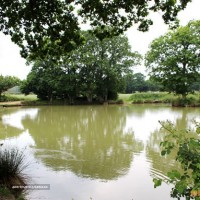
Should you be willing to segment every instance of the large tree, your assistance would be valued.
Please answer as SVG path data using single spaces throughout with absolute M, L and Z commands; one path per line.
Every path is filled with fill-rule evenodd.
M 114 35 L 119 34 L 126 30 L 134 24 L 139 24 L 139 29 L 143 31 L 147 30 L 152 21 L 149 16 L 149 12 L 156 12 L 161 11 L 165 23 L 174 22 L 177 15 L 180 10 L 184 9 L 191 0 L 151 0 L 147 1 L 143 0 L 138 1 L 126 0 L 118 0 L 114 1 L 104 0 L 51 0 L 0 0 L 0 31 L 11 36 L 12 41 L 19 45 L 21 48 L 21 55 L 26 58 L 30 54 L 34 60 L 37 57 L 44 57 L 47 55 L 59 56 L 65 51 L 71 51 L 84 41 L 79 32 L 81 23 L 88 22 L 91 26 L 98 37 L 102 39 L 109 35 Z M 105 27 L 112 27 L 109 30 Z
M 52 100 L 52 98 L 57 98 L 68 99 L 69 103 L 73 103 L 76 97 L 84 97 L 90 102 L 94 99 L 105 101 L 116 98 L 123 85 L 123 76 L 131 70 L 133 66 L 140 63 L 141 57 L 137 52 L 132 52 L 126 36 L 118 36 L 111 38 L 102 40 L 102 41 L 87 32 L 82 33 L 86 39 L 86 43 L 75 50 L 62 57 L 62 62 L 58 63 L 51 62 L 53 60 L 39 61 L 35 62 L 32 70 L 28 76 L 22 87 L 24 93 L 34 92 L 39 98 Z
M 163 36 L 156 39 L 151 43 L 150 48 L 146 55 L 146 65 L 150 72 L 150 76 L 157 81 L 161 83 L 166 91 L 172 92 L 185 98 L 188 93 L 192 91 L 191 86 L 196 81 L 199 76 L 200 62 L 200 21 L 191 21 L 185 26 L 169 32 Z
M 133 66 L 140 63 L 141 57 L 138 52 L 132 52 L 126 36 L 116 36 L 112 38 L 106 38 L 102 41 L 90 34 L 85 33 L 86 43 L 82 46 L 72 53 L 73 58 L 73 65 L 78 66 L 80 75 L 79 84 L 82 85 L 81 90 L 82 94 L 87 97 L 90 102 L 95 95 L 99 99 L 106 101 L 109 99 L 113 99 L 117 97 L 117 93 L 122 89 L 123 82 L 123 76 L 128 73 L 129 73 Z
M 0 99 L 1 101 L 2 93 L 4 92 L 12 87 L 13 87 L 20 83 L 20 81 L 17 77 L 11 76 L 4 76 L 0 75 Z

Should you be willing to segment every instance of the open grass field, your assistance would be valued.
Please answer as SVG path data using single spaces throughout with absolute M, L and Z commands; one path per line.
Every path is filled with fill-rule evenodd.
M 10 101 L 31 101 L 38 100 L 37 95 L 33 94 L 28 95 L 20 94 L 7 94 L 9 93 L 5 94 L 5 95 L 9 102 Z

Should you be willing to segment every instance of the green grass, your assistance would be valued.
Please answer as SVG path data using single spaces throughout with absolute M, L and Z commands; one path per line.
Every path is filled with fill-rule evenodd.
M 183 101 L 180 96 L 176 96 L 172 94 L 165 92 L 142 92 L 142 93 L 124 94 L 119 94 L 119 96 L 118 98 L 123 100 L 126 103 L 170 103 L 174 106 L 182 106 L 186 105 L 195 106 L 199 106 L 200 104 L 200 93 L 190 94 L 189 94 L 184 102 Z
M 6 197 L 10 195 L 11 193 L 9 189 L 5 187 L 0 187 L 0 195 Z
M 127 103 L 130 102 L 130 96 L 133 94 L 118 94 L 118 99 L 124 100 L 122 101 Z
M 2 185 L 9 188 L 10 187 L 13 185 L 25 185 L 26 183 L 27 178 L 23 173 L 23 172 L 27 166 L 24 162 L 24 154 L 17 149 L 16 148 L 8 149 L 2 149 L 2 147 L 0 147 L 0 185 Z
M 173 94 L 170 94 L 166 92 L 147 92 L 145 93 L 135 93 L 130 96 L 129 100 L 133 103 L 169 103 L 173 100 L 174 96 Z
M 37 95 L 33 94 L 28 95 L 20 94 L 7 94 L 9 93 L 5 94 L 5 96 L 8 100 L 9 101 L 13 101 L 11 100 L 16 101 L 33 101 L 38 100 Z
M 25 164 L 23 151 L 19 151 L 18 149 L 14 148 L 9 149 L 2 147 L 0 147 L 0 199 L 11 199 L 15 198 L 17 200 L 25 200 L 24 193 L 24 189 L 21 188 L 17 189 L 12 188 L 12 186 L 24 186 L 27 184 L 28 178 L 24 173 L 25 168 L 29 165 Z
M 166 92 L 140 92 L 142 93 L 125 94 L 119 94 L 119 98 L 123 100 L 124 102 L 129 103 L 169 103 L 175 98 L 173 94 L 170 94 Z
M 3 199 L 7 200 L 11 199 L 22 200 L 26 200 L 25 195 L 25 193 L 24 195 L 22 191 L 21 193 L 17 195 L 14 193 L 13 195 L 13 191 L 6 187 L 0 187 L 0 199 L 4 200 Z

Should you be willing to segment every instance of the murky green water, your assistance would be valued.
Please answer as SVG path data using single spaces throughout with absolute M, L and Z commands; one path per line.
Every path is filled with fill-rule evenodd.
M 24 150 L 27 159 L 30 164 L 27 172 L 31 179 L 31 184 L 50 184 L 50 190 L 37 190 L 29 191 L 28 199 L 71 200 L 145 200 L 149 199 L 156 200 L 170 200 L 170 186 L 164 184 L 158 189 L 153 188 L 152 176 L 165 176 L 167 171 L 177 166 L 172 157 L 164 158 L 160 156 L 160 149 L 159 144 L 165 135 L 159 131 L 160 126 L 157 120 L 170 120 L 174 122 L 178 128 L 184 128 L 192 125 L 190 120 L 199 118 L 200 108 L 172 108 L 167 106 L 155 105 L 105 106 L 60 106 L 44 107 L 22 108 L 8 108 L 0 110 L 0 143 L 4 143 L 4 146 L 16 146 Z

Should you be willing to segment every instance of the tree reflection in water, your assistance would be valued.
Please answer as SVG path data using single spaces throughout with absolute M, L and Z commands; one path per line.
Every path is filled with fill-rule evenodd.
M 166 130 L 162 129 L 157 129 L 151 133 L 150 137 L 147 143 L 146 150 L 147 157 L 151 162 L 151 172 L 152 176 L 159 178 L 164 178 L 165 179 L 168 172 L 173 170 L 174 169 L 178 170 L 178 171 L 182 172 L 181 166 L 177 161 L 176 163 L 175 157 L 177 152 L 176 151 L 172 151 L 169 155 L 165 156 L 161 156 L 161 153 L 162 149 L 160 145 L 160 142 L 164 141 L 164 139 L 168 132 Z M 178 130 L 185 130 L 192 125 L 192 120 L 196 119 L 193 117 L 198 116 L 199 111 L 193 108 L 181 108 L 181 110 L 177 108 L 172 108 L 173 111 L 181 113 L 180 117 L 177 117 L 173 123 L 175 125 L 175 129 Z
M 143 144 L 140 142 L 135 140 L 133 132 L 126 133 L 123 131 L 126 121 L 126 113 L 123 107 L 117 106 L 85 106 L 63 107 L 45 107 L 41 108 L 36 119 L 34 120 L 27 118 L 22 120 L 24 127 L 28 129 L 35 142 L 35 157 L 40 160 L 47 166 L 55 170 L 69 170 L 82 177 L 88 177 L 92 179 L 112 180 L 124 175 L 128 172 L 133 158 L 133 153 L 143 151 Z

